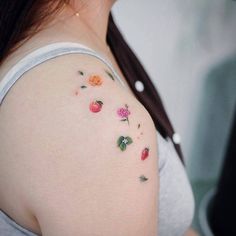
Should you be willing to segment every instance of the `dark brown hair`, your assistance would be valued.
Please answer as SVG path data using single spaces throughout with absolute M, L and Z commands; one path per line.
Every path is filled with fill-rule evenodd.
M 8 55 L 14 51 L 35 34 L 41 30 L 42 23 L 46 23 L 48 21 L 62 8 L 64 4 L 69 2 L 69 0 L 1 0 L 0 3 L 0 66 Z

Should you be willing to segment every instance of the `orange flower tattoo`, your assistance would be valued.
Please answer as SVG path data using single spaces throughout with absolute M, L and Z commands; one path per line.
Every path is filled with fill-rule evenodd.
M 92 75 L 94 76 L 90 76 L 89 81 L 88 81 L 90 85 L 95 86 L 101 86 L 103 82 L 102 78 L 101 77 L 97 75 Z

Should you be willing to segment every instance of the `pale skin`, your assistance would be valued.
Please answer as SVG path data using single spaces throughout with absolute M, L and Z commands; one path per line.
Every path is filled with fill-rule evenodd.
M 0 127 L 1 133 L 0 141 L 8 151 L 2 154 L 0 169 L 1 173 L 1 192 L 5 197 L 1 199 L 1 207 L 12 216 L 18 223 L 35 232 L 44 236 L 65 235 L 94 235 L 98 232 L 103 236 L 113 235 L 118 236 L 157 235 L 157 191 L 158 181 L 156 136 L 154 123 L 144 107 L 140 104 L 125 90 L 115 81 L 111 80 L 103 71 L 102 63 L 83 55 L 68 55 L 47 62 L 26 74 L 9 95 L 2 106 L 0 122 L 5 125 Z M 77 73 L 78 66 L 87 72 L 102 76 L 104 82 L 99 86 L 93 86 L 87 78 L 81 78 Z M 127 103 L 130 111 L 129 123 L 120 120 L 119 114 L 126 115 L 121 109 L 125 109 Z M 147 144 L 150 148 L 149 156 L 142 160 L 140 155 Z M 94 101 L 102 101 L 102 107 L 89 105 Z M 7 206 L 16 204 L 22 208 L 11 208 Z M 13 150 L 8 148 L 11 142 L 15 143 Z M 16 111 L 19 115 L 17 120 L 13 119 Z M 11 175 L 6 174 L 12 169 L 16 171 Z M 80 88 L 82 84 L 86 84 L 87 88 Z M 140 122 L 142 127 L 137 127 Z M 140 180 L 141 175 L 145 177 Z
M 100 62 L 87 56 L 75 55 L 69 55 L 44 63 L 37 68 L 27 73 L 5 100 L 1 113 L 0 124 L 5 124 L 0 128 L 10 139 L 9 144 L 0 134 L 0 141 L 6 148 L 10 146 L 10 142 L 15 143 L 15 148 L 1 155 L 5 157 L 0 165 L 6 168 L 0 170 L 4 178 L 0 178 L 0 194 L 0 208 L 4 210 L 21 225 L 42 236 L 67 235 L 94 235 L 99 231 L 103 236 L 114 235 L 141 236 L 146 235 L 157 236 L 157 228 L 158 186 L 159 182 L 157 157 L 156 132 L 154 124 L 150 116 L 146 110 L 135 98 L 106 43 L 106 35 L 109 12 L 115 1 L 109 0 L 99 0 L 83 1 L 77 0 L 73 2 L 75 9 L 79 9 L 80 17 L 76 17 L 70 7 L 66 7 L 45 28 L 9 57 L 0 72 L 2 74 L 27 52 L 50 42 L 63 41 L 77 41 L 85 44 L 107 56 L 113 64 L 128 89 L 124 91 L 106 72 L 107 68 Z M 90 79 L 92 74 L 102 78 L 102 83 L 97 79 Z M 10 118 L 15 116 L 17 110 L 19 115 L 17 121 Z M 9 177 L 8 172 L 14 168 L 14 174 Z M 111 101 L 113 94 L 119 95 Z M 17 203 L 18 207 L 10 207 Z M 185 236 L 195 236 L 190 233 Z M 12 189 L 7 188 L 11 183 Z M 10 129 L 6 127 L 15 127 Z

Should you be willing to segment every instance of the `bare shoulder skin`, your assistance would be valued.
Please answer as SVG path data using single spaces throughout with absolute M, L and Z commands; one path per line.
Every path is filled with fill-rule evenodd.
M 159 182 L 156 131 L 154 124 L 149 114 L 139 101 L 126 90 L 121 85 L 104 64 L 92 57 L 83 55 L 65 55 L 45 62 L 28 72 L 14 85 L 1 106 L 0 125 L 0 140 L 1 146 L 0 173 L 1 199 L 0 204 L 22 225 L 43 236 L 69 235 L 138 236 L 148 235 L 157 236 L 158 200 L 158 188 Z

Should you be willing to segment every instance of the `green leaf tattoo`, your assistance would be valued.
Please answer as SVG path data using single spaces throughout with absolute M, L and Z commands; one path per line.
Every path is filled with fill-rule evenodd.
M 133 142 L 131 138 L 128 136 L 125 138 L 129 141 L 128 142 L 127 144 L 131 144 Z
M 129 146 L 132 142 L 133 143 L 132 137 L 131 139 L 129 136 L 125 137 L 124 136 L 120 136 L 117 141 L 117 146 L 122 150 L 120 151 L 125 151 L 128 144 Z
M 121 150 L 121 151 L 125 151 L 126 149 L 126 144 L 122 142 L 119 146 Z
M 79 70 L 78 73 L 83 76 L 84 74 L 84 72 Z
M 142 174 L 139 178 L 141 182 L 144 182 L 148 180 L 148 178 L 143 175 Z
M 120 136 L 117 141 L 118 147 L 122 142 L 122 141 L 124 138 L 124 136 Z
M 99 100 L 96 101 L 96 102 L 101 105 L 103 105 L 103 102 Z
M 107 70 L 105 70 L 106 74 L 114 81 L 115 81 L 114 76 Z

